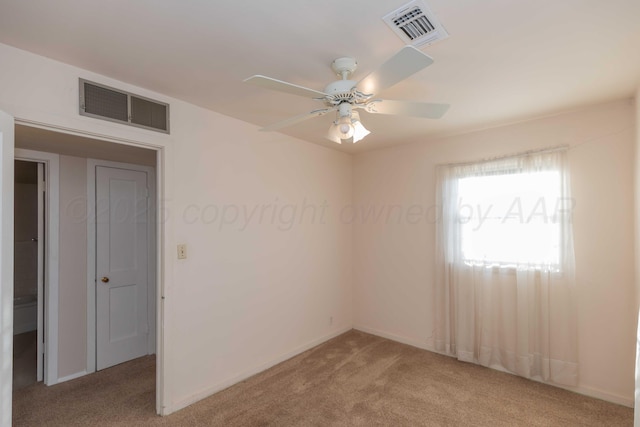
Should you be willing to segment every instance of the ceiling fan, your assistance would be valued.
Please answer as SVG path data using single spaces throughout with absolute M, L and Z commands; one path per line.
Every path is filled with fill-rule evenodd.
M 315 99 L 323 102 L 326 107 L 292 117 L 262 128 L 263 131 L 273 131 L 316 117 L 323 116 L 336 110 L 336 118 L 329 129 L 326 138 L 339 144 L 347 140 L 357 142 L 370 133 L 362 124 L 357 110 L 361 109 L 368 113 L 377 114 L 400 115 L 436 119 L 442 117 L 449 108 L 449 104 L 424 103 L 426 102 L 374 99 L 375 94 L 405 79 L 433 63 L 433 59 L 412 46 L 406 46 L 376 69 L 358 82 L 349 79 L 358 66 L 355 58 L 345 57 L 334 60 L 331 66 L 340 79 L 329 84 L 323 91 L 319 91 L 261 75 L 255 75 L 244 80 L 244 82 L 265 88 Z

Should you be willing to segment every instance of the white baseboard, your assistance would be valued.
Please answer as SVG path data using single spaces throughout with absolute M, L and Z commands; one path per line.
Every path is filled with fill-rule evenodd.
M 162 415 L 168 415 L 227 388 L 272 367 L 312 348 L 346 332 L 353 329 L 351 325 L 334 331 L 328 334 L 308 342 L 262 364 L 247 370 L 226 380 L 220 382 L 188 397 L 166 406 L 162 412 Z
M 625 397 L 617 394 L 586 386 L 568 387 L 552 383 L 548 383 L 540 381 L 542 383 L 568 390 L 576 393 L 621 405 L 633 408 L 635 403 L 633 397 Z M 394 341 L 412 346 L 424 350 L 439 354 L 442 354 L 451 357 L 451 355 L 444 354 L 435 350 L 424 342 L 414 339 L 363 326 L 355 325 L 354 329 Z
M 548 384 L 550 385 L 565 389 L 576 393 L 606 401 L 617 404 L 629 407 L 634 409 L 634 399 L 622 396 L 609 392 L 586 386 L 568 387 L 560 385 L 552 384 Z
M 59 378 L 58 378 L 57 382 L 56 382 L 52 384 L 46 384 L 48 385 L 52 385 L 68 381 L 84 376 L 88 374 L 88 373 L 85 369 L 85 371 L 78 372 Z
M 429 348 L 425 342 L 421 342 L 413 338 L 406 337 L 383 331 L 363 326 L 355 325 L 353 329 L 370 334 L 389 339 L 393 341 L 409 345 L 421 349 L 430 351 L 435 352 L 432 348 Z

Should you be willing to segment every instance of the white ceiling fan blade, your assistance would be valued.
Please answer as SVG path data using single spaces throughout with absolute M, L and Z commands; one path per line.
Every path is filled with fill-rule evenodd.
M 367 104 L 364 108 L 366 112 L 378 114 L 400 115 L 426 118 L 437 119 L 442 117 L 446 113 L 450 106 L 449 104 L 428 103 L 409 101 L 383 100 L 376 100 Z
M 358 82 L 358 89 L 364 93 L 374 95 L 387 88 L 392 86 L 419 71 L 430 65 L 434 62 L 432 58 L 412 46 L 406 46 L 375 70 Z
M 319 117 L 324 115 L 332 111 L 337 110 L 338 106 L 329 108 L 311 111 L 311 112 L 288 118 L 260 129 L 262 131 L 273 131 L 307 120 L 315 117 Z
M 315 98 L 322 98 L 326 96 L 325 93 L 297 85 L 261 75 L 255 75 L 244 80 L 245 83 L 249 83 L 264 88 L 283 92 L 299 96 Z

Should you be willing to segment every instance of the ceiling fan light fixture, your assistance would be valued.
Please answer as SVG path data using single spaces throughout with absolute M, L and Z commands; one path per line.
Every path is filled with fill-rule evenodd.
M 358 111 L 352 111 L 351 121 L 354 129 L 353 138 L 353 144 L 361 140 L 365 137 L 371 133 L 364 127 L 360 121 L 360 117 Z
M 341 144 L 342 140 L 346 140 L 352 138 L 354 134 L 355 129 L 350 115 L 342 115 L 339 113 L 337 118 L 332 124 L 329 129 L 327 136 L 328 139 L 337 143 Z
M 338 130 L 340 139 L 348 139 L 352 137 L 354 133 L 354 127 L 352 123 L 351 118 L 347 116 L 348 117 L 342 117 L 338 120 L 337 125 Z
M 339 135 L 339 130 L 337 130 L 337 126 L 334 122 L 328 130 L 326 137 L 328 139 L 338 144 L 339 144 L 343 143 Z
M 361 124 L 359 115 L 357 111 L 353 111 L 350 116 L 340 116 L 333 122 L 328 131 L 326 138 L 341 145 L 343 140 L 347 140 L 353 138 L 353 144 L 359 141 L 371 133 Z
M 362 123 L 358 121 L 354 123 L 354 125 L 353 144 L 361 140 L 365 137 L 371 133 L 367 129 L 361 124 Z

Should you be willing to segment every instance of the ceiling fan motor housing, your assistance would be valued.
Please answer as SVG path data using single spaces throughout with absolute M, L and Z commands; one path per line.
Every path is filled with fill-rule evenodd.
M 334 60 L 331 65 L 332 69 L 341 80 L 335 81 L 331 83 L 325 88 L 324 92 L 328 95 L 325 99 L 325 103 L 330 106 L 337 105 L 346 102 L 353 103 L 353 90 L 356 86 L 358 82 L 348 79 L 357 68 L 357 63 L 355 59 L 350 57 L 342 57 Z
M 348 57 L 341 57 L 343 58 L 338 58 L 333 61 L 331 66 L 334 72 L 341 78 L 345 80 L 349 78 L 357 68 L 357 62 L 354 58 Z
M 350 80 L 338 80 L 331 83 L 325 88 L 324 93 L 329 95 L 334 96 L 342 94 L 349 94 L 354 87 L 356 86 L 357 82 Z

